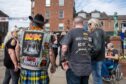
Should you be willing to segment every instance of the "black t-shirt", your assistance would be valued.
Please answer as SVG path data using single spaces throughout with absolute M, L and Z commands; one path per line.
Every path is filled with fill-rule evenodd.
M 87 37 L 89 36 L 87 31 L 85 31 L 81 28 L 76 28 L 71 30 L 70 30 L 64 38 L 62 39 L 61 44 L 63 45 L 67 45 L 69 47 L 67 56 L 68 58 L 69 63 L 70 67 L 75 74 L 81 76 L 86 76 L 90 74 L 91 70 L 91 58 L 90 54 L 87 49 L 88 49 L 87 44 L 88 46 L 87 42 L 88 43 L 90 39 L 91 42 L 91 38 Z
M 12 38 L 13 39 L 11 39 L 6 43 L 4 53 L 4 66 L 10 69 L 14 69 L 14 65 L 12 61 L 8 52 L 8 49 L 14 49 L 15 51 L 16 44 L 16 40 Z
M 118 50 L 116 49 L 112 49 L 114 50 L 109 50 L 107 51 L 107 55 L 116 56 L 114 55 L 118 54 Z M 116 63 L 118 63 L 118 60 L 112 60 Z

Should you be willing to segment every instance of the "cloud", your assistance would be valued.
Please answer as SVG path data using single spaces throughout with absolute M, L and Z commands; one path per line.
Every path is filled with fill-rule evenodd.
M 26 17 L 30 15 L 31 7 L 30 9 L 31 5 L 30 7 L 31 1 L 32 0 L 10 0 L 12 1 L 8 0 L 0 0 L 0 10 L 4 11 L 5 13 L 11 17 Z
M 103 12 L 103 11 L 107 13 L 107 14 L 111 14 L 111 15 L 115 13 L 113 12 L 118 12 L 118 14 L 126 14 L 126 4 L 125 6 L 126 2 L 126 1 L 122 0 L 75 0 L 75 4 L 76 2 L 75 7 L 77 12 L 81 10 L 83 10 L 87 12 L 92 12 L 90 11 L 97 10 Z

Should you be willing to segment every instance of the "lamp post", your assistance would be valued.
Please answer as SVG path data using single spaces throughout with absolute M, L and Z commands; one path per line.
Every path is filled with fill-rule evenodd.
M 117 33 L 118 23 L 118 19 L 117 12 L 115 12 L 113 17 L 114 19 L 114 36 L 118 36 L 117 35 L 118 31 Z

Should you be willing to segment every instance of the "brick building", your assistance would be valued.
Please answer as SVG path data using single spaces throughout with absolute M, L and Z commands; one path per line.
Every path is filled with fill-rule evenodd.
M 84 17 L 86 23 L 90 18 L 94 17 L 92 18 L 97 18 L 101 20 L 103 24 L 103 28 L 109 35 L 113 35 L 114 27 L 114 19 L 113 18 L 114 14 L 112 15 L 108 15 L 104 12 L 101 12 L 96 10 L 94 11 L 93 11 L 89 13 L 82 11 L 78 12 L 78 16 L 80 16 Z M 124 32 L 125 29 L 126 31 L 126 15 L 118 15 L 118 29 L 120 29 Z
M 0 10 L 0 46 L 3 41 L 5 36 L 8 31 L 8 15 L 7 15 Z
M 31 0 L 32 2 L 31 6 L 32 10 L 31 12 L 33 16 L 37 14 L 38 13 L 42 14 L 45 18 L 49 20 L 49 23 L 45 24 L 45 29 L 49 31 L 66 31 L 72 26 L 72 22 L 74 14 L 74 0 Z

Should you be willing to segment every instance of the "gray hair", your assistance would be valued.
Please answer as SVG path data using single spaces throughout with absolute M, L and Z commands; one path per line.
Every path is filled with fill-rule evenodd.
M 6 45 L 7 42 L 12 38 L 13 38 L 13 37 L 12 33 L 16 31 L 16 32 L 20 30 L 16 28 L 11 28 L 9 32 L 8 30 L 7 36 L 6 34 L 4 41 L 4 45 Z
M 91 18 L 88 22 L 88 24 L 93 24 L 93 26 L 94 24 L 93 29 L 100 28 L 102 25 L 101 21 L 95 18 Z
M 74 23 L 77 24 L 83 24 L 84 18 L 80 16 L 78 16 L 74 18 Z

